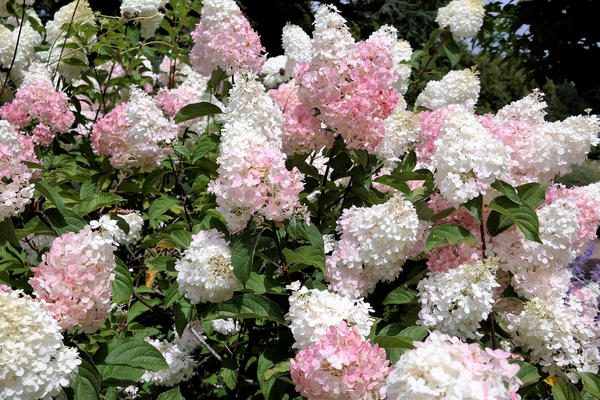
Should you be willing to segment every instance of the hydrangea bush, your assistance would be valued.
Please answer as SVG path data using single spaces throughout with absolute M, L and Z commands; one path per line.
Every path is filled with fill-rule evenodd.
M 465 41 L 480 31 L 486 11 L 482 0 L 453 0 L 439 10 L 436 28 L 423 49 L 414 49 L 390 26 L 383 26 L 362 41 L 356 39 L 336 7 L 324 5 L 316 9 L 312 33 L 290 23 L 282 30 L 283 55 L 272 57 L 234 0 L 122 0 L 120 18 L 99 15 L 83 0 L 65 5 L 44 27 L 27 0 L 0 0 L 0 398 L 9 400 L 224 399 L 488 400 L 600 398 L 598 301 L 600 269 L 589 263 L 600 218 L 600 184 L 570 188 L 553 183 L 554 177 L 583 162 L 598 139 L 600 121 L 591 113 L 548 122 L 543 94 L 539 90 L 490 114 L 475 113 L 481 87 L 476 70 L 460 63 Z

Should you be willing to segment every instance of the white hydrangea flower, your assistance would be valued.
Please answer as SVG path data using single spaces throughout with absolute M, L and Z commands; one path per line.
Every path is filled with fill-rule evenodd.
M 517 294 L 527 299 L 538 298 L 548 301 L 556 301 L 565 297 L 571 285 L 572 275 L 571 271 L 567 268 L 539 268 L 534 264 L 526 264 L 525 267 L 516 271 L 512 277 L 511 284 Z
M 597 373 L 600 362 L 600 340 L 598 335 L 599 329 L 598 322 L 584 317 L 582 308 L 575 304 L 569 306 L 556 299 L 549 301 L 537 299 L 528 300 L 520 314 L 508 314 L 504 317 L 508 320 L 507 329 L 511 334 L 513 343 L 529 352 L 532 361 L 541 365 L 542 370 L 552 375 L 566 376 L 576 383 L 578 378 L 575 372 L 588 372 Z
M 164 16 L 159 10 L 165 6 L 168 0 L 123 0 L 120 9 L 122 17 L 127 20 L 139 20 L 142 38 L 148 38 L 152 37 L 158 28 Z
M 420 226 L 417 214 L 413 205 L 400 194 L 396 194 L 385 203 L 365 208 L 352 207 L 344 211 L 338 223 L 338 227 L 341 237 L 332 255 L 328 257 L 327 266 L 327 277 L 332 289 L 339 293 L 354 297 L 363 296 L 371 292 L 378 281 L 392 281 L 400 274 L 404 263 L 416 244 Z
M 211 323 L 213 330 L 224 335 L 230 335 L 239 332 L 240 328 L 240 325 L 238 321 L 231 318 L 226 319 L 216 319 L 211 321 Z
M 393 68 L 394 74 L 398 79 L 395 85 L 400 94 L 404 95 L 407 92 L 412 68 L 407 62 L 411 60 L 413 51 L 409 42 L 401 39 L 396 42 L 392 55 L 393 57 Z
M 479 400 L 483 399 L 512 400 L 520 398 L 517 394 L 520 384 L 517 374 L 519 370 L 518 364 L 512 364 L 507 361 L 512 355 L 501 350 L 481 349 L 478 344 L 467 344 L 456 338 L 434 331 L 429 336 L 425 342 L 414 342 L 415 349 L 407 350 L 403 354 L 386 380 L 387 400 Z
M 42 40 L 40 33 L 36 31 L 27 20 L 23 25 L 21 31 L 17 28 L 13 29 L 12 31 L 0 23 L 0 65 L 8 70 L 13 63 L 10 75 L 10 78 L 15 82 L 20 83 L 29 67 L 36 60 L 36 53 L 35 48 L 41 44 Z M 34 11 L 29 11 L 30 16 L 39 20 Z M 18 40 L 18 49 L 13 62 L 13 57 Z M 18 26 L 18 22 L 9 20 Z
M 137 211 L 130 213 L 117 213 L 116 215 L 124 220 L 127 224 L 129 228 L 129 232 L 127 233 L 120 228 L 116 219 L 112 219 L 109 215 L 104 215 L 97 221 L 91 221 L 90 226 L 94 229 L 101 228 L 109 233 L 113 239 L 115 243 L 123 245 L 129 245 L 141 239 L 141 231 L 143 228 L 144 222 L 139 211 Z
M 66 347 L 63 343 L 63 337 L 58 323 L 45 308 L 43 304 L 25 295 L 20 291 L 0 291 L 0 383 L 0 398 L 7 400 L 25 400 L 49 398 L 58 394 L 62 388 L 70 386 L 75 376 L 80 362 L 76 348 Z
M 536 90 L 529 95 L 502 108 L 493 119 L 503 141 L 512 148 L 512 155 L 510 183 L 516 185 L 534 181 L 541 182 L 548 182 L 558 174 L 568 173 L 573 165 L 581 164 L 587 159 L 587 155 L 593 145 L 598 144 L 598 134 L 600 130 L 600 122 L 596 116 L 572 116 L 563 121 L 548 122 L 544 120 L 547 105 L 543 98 L 543 93 Z
M 0 17 L 6 17 L 9 15 L 6 7 L 9 0 L 0 0 Z M 35 0 L 15 0 L 15 3 L 20 5 L 31 6 L 35 3 Z
M 262 74 L 265 75 L 264 81 L 266 86 L 270 88 L 276 87 L 280 84 L 286 82 L 291 78 L 290 74 L 294 72 L 286 69 L 287 63 L 287 58 L 284 54 L 279 56 L 273 57 L 267 59 L 262 68 Z
M 335 6 L 329 5 L 322 5 L 317 11 L 315 15 L 312 45 L 313 63 L 318 64 L 322 63 L 329 64 L 337 61 L 346 60 L 350 57 L 355 46 L 355 42 L 348 27 L 344 18 L 340 15 L 339 11 Z
M 312 57 L 312 45 L 310 36 L 299 26 L 291 24 L 286 24 L 283 29 L 282 34 L 282 45 L 287 61 L 285 69 L 289 75 L 293 75 L 295 66 L 301 63 L 310 61 Z
M 432 157 L 431 164 L 435 171 L 434 176 L 436 184 L 444 198 L 455 205 L 461 204 L 482 194 L 486 194 L 496 180 L 506 178 L 510 161 L 510 148 L 506 146 L 499 140 L 492 137 L 470 112 L 460 108 L 449 110 L 441 130 L 440 136 L 435 142 L 436 151 Z
M 403 110 L 403 107 L 398 106 L 388 118 L 384 121 L 385 132 L 384 136 L 376 149 L 375 154 L 388 165 L 396 163 L 419 139 L 420 135 L 420 125 L 418 115 L 412 112 Z
M 496 281 L 495 275 L 498 267 L 494 259 L 490 259 L 472 264 L 464 264 L 442 273 L 435 273 L 420 281 L 418 285 L 419 296 L 422 308 L 419 314 L 420 324 L 440 331 L 450 335 L 471 339 L 477 339 L 483 337 L 478 331 L 481 321 L 485 320 L 491 312 L 494 301 L 493 289 L 500 286 Z
M 65 42 L 67 31 L 65 27 L 72 26 L 73 23 L 95 25 L 95 18 L 92 10 L 89 4 L 88 0 L 75 0 L 60 8 L 55 14 L 53 19 L 47 22 L 46 27 L 46 41 L 50 47 L 46 62 L 51 66 L 55 66 L 59 59 L 70 58 L 78 59 L 87 65 L 88 63 L 87 57 L 83 49 L 86 44 L 78 42 L 78 41 L 71 31 L 70 36 Z M 61 61 L 59 71 L 64 78 L 68 81 L 72 81 L 80 77 L 82 71 L 87 68 L 79 65 L 67 64 Z M 90 40 L 95 41 L 95 37 Z
M 346 321 L 350 326 L 355 326 L 361 334 L 366 337 L 369 333 L 374 322 L 373 318 L 369 315 L 373 310 L 369 304 L 362 299 L 352 299 L 326 290 L 308 289 L 304 286 L 300 287 L 300 282 L 295 282 L 287 288 L 293 291 L 289 298 L 290 308 L 285 318 L 290 324 L 290 329 L 295 339 L 294 348 L 301 349 L 318 341 L 320 337 L 326 333 L 328 327 L 338 324 L 342 321 Z
M 181 293 L 193 304 L 209 302 L 218 303 L 231 299 L 239 283 L 233 272 L 233 267 L 231 263 L 231 252 L 227 243 L 220 232 L 213 229 L 208 231 L 202 231 L 192 237 L 192 242 L 189 248 L 184 252 L 183 257 L 176 262 L 175 268 L 178 272 L 177 280 Z
M 455 38 L 468 38 L 476 36 L 482 26 L 485 13 L 484 0 L 452 0 L 448 5 L 439 9 L 436 21 L 442 28 L 449 28 Z
M 466 109 L 473 110 L 479 97 L 480 89 L 480 83 L 477 72 L 471 69 L 464 69 L 457 71 L 449 71 L 441 80 L 435 81 L 429 81 L 424 89 L 417 98 L 416 105 L 434 110 L 454 105 L 459 105 L 465 107 Z
M 565 199 L 558 199 L 536 211 L 539 221 L 539 233 L 542 244 L 525 239 L 517 227 L 512 227 L 508 230 L 494 237 L 490 238 L 489 249 L 499 260 L 501 268 L 519 276 L 530 271 L 544 269 L 557 270 L 563 267 L 576 257 L 576 253 L 573 248 L 579 229 L 578 217 L 579 209 L 573 201 Z
M 173 386 L 181 382 L 189 380 L 195 374 L 194 370 L 197 364 L 190 354 L 183 351 L 174 343 L 146 338 L 145 340 L 160 351 L 168 365 L 167 369 L 156 371 L 146 371 L 141 378 L 141 382 L 149 382 L 156 385 L 163 386 Z

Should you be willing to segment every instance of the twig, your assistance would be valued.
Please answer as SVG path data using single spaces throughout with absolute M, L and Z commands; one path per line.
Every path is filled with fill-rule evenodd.
M 54 78 L 58 72 L 59 67 L 62 59 L 65 47 L 73 24 L 80 0 L 77 0 L 68 26 L 64 41 L 63 42 L 56 67 L 53 76 Z M 58 88 L 58 80 L 57 82 L 57 90 Z
M 14 50 L 9 69 L 8 70 L 1 89 L 0 90 L 0 94 L 3 93 L 5 88 L 7 84 L 15 62 L 19 47 L 19 44 L 24 23 L 26 11 L 25 7 L 23 5 L 22 9 L 22 13 L 17 39 Z
M 197 333 L 193 327 L 190 327 L 190 330 L 192 333 L 196 338 L 204 347 L 208 349 L 211 354 L 220 361 L 222 361 L 222 357 L 203 339 L 201 335 Z

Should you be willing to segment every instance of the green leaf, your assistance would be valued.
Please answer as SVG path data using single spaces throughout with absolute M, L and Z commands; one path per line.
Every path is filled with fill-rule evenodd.
M 460 226 L 448 223 L 444 224 L 438 225 L 432 228 L 426 240 L 425 247 L 425 252 L 429 252 L 433 249 L 450 245 L 456 245 L 462 243 L 477 245 L 477 242 L 471 232 Z
M 259 239 L 262 234 L 262 230 L 256 230 L 248 229 L 247 231 L 233 240 L 231 246 L 231 262 L 233 266 L 235 275 L 242 284 L 246 283 L 250 275 L 252 269 L 256 247 Z
M 266 370 L 263 375 L 265 381 L 267 381 L 277 376 L 283 375 L 289 372 L 290 365 L 289 360 L 285 360 L 278 363 L 272 367 Z
M 157 400 L 185 400 L 185 399 L 181 394 L 179 386 L 162 393 L 158 396 Z
M 145 370 L 158 371 L 169 367 L 159 351 L 153 346 L 143 340 L 132 338 L 123 339 L 115 340 L 107 345 L 106 355 L 102 360 L 102 364 L 127 366 L 135 368 L 141 368 Z
M 301 270 L 303 266 L 313 266 L 323 271 L 325 270 L 325 258 L 324 251 L 314 246 L 302 246 L 293 250 L 287 248 L 282 250 L 286 261 L 290 267 L 289 273 Z
M 516 361 L 516 363 L 520 365 L 520 369 L 517 375 L 519 379 L 520 379 L 522 383 L 521 387 L 523 387 L 534 384 L 538 382 L 540 378 L 537 367 L 529 363 L 522 361 Z
M 583 383 L 583 387 L 584 391 L 590 394 L 599 399 L 600 399 L 600 377 L 596 374 L 586 372 L 579 373 Z
M 539 223 L 537 215 L 533 209 L 527 205 L 520 205 L 512 201 L 506 196 L 500 196 L 493 199 L 488 206 L 492 211 L 488 218 L 487 225 L 488 229 L 492 235 L 496 235 L 506 229 L 513 224 L 517 225 L 527 239 L 542 243 L 539 234 Z M 506 218 L 499 218 L 501 216 Z
M 528 183 L 517 187 L 516 189 L 522 202 L 526 204 L 530 207 L 535 210 L 536 209 L 545 202 L 545 194 L 549 184 L 532 183 Z
M 98 395 L 100 388 L 101 379 L 99 373 L 93 364 L 83 358 L 78 369 L 78 374 L 72 385 L 74 396 L 74 400 L 98 400 Z
M 399 287 L 389 292 L 383 301 L 383 305 L 400 304 L 406 304 L 415 303 L 417 299 L 417 292 L 414 291 L 408 288 L 403 287 Z
M 174 119 L 176 123 L 179 123 L 193 119 L 204 116 L 213 115 L 222 113 L 222 110 L 217 106 L 211 103 L 205 102 L 200 102 L 186 105 L 177 113 Z
M 461 56 L 460 54 L 461 50 L 457 44 L 453 42 L 450 42 L 443 45 L 443 49 L 446 56 L 450 62 L 452 67 L 456 66 L 460 61 Z
M 296 240 L 302 239 L 306 241 L 315 247 L 320 248 L 324 248 L 323 238 L 321 233 L 315 225 L 306 223 L 305 221 L 296 219 L 292 219 L 288 225 L 287 230 L 289 234 L 291 239 Z
M 75 211 L 83 215 L 86 215 L 93 211 L 97 210 L 104 207 L 108 207 L 120 202 L 124 200 L 122 197 L 117 195 L 103 192 L 92 195 L 87 198 L 80 201 L 75 207 Z
M 500 180 L 496 180 L 492 185 L 493 188 L 507 197 L 512 201 L 517 204 L 522 204 L 518 194 L 517 190 L 509 184 Z
M 112 302 L 118 304 L 128 304 L 130 300 L 133 293 L 133 284 L 130 273 L 124 265 L 120 262 L 118 262 L 115 269 L 115 279 L 112 285 Z
M 283 315 L 279 305 L 266 297 L 259 295 L 250 293 L 246 293 L 235 297 L 228 301 L 217 305 L 213 309 L 209 319 L 227 318 L 248 319 L 255 319 L 260 318 L 270 320 L 284 325 Z
M 145 368 L 136 368 L 123 365 L 111 365 L 99 364 L 97 367 L 102 379 L 103 384 L 108 385 L 125 385 L 137 383 L 145 372 Z
M 84 227 L 86 223 L 79 215 L 72 211 L 67 209 L 62 198 L 54 188 L 42 181 L 36 181 L 35 186 L 36 190 L 44 196 L 49 201 L 54 205 L 60 214 L 60 216 L 55 215 L 52 221 L 56 228 L 62 232 L 72 231 L 74 232 L 78 231 Z
M 181 230 L 176 230 L 178 231 L 173 231 L 170 235 L 176 245 L 184 249 L 189 247 L 191 243 L 192 239 L 192 236 L 190 232 Z
M 378 344 L 381 347 L 386 349 L 395 348 L 410 349 L 414 348 L 413 343 L 413 339 L 411 338 L 400 336 L 376 336 L 374 339 L 374 343 Z
M 220 372 L 220 376 L 223 381 L 226 387 L 232 390 L 237 386 L 238 380 L 238 369 L 237 365 L 235 361 L 230 359 L 228 359 L 223 362 Z
M 482 219 L 483 205 L 483 197 L 484 196 L 480 195 L 475 198 L 470 200 L 466 203 L 465 202 L 464 206 L 469 213 L 470 214 L 477 220 L 477 222 L 481 223 Z
M 0 222 L 0 244 L 8 242 L 12 244 L 17 247 L 20 247 L 19 241 L 16 235 L 14 226 L 10 217 L 8 217 L 1 221 Z
M 562 380 L 555 384 L 552 388 L 552 394 L 554 400 L 583 400 L 583 396 L 581 394 L 574 385 L 569 382 L 563 381 Z
M 405 337 L 413 339 L 413 341 L 420 341 L 422 340 L 428 335 L 429 331 L 426 327 L 420 326 L 411 326 L 404 329 L 399 332 L 399 336 Z
M 149 211 L 149 215 L 150 223 L 152 227 L 156 227 L 160 220 L 159 218 L 164 214 L 172 207 L 178 204 L 178 200 L 173 197 L 162 196 L 154 201 L 150 207 Z

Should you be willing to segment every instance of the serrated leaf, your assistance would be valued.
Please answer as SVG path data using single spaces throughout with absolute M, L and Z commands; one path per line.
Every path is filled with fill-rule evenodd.
M 528 183 L 517 187 L 516 189 L 522 202 L 526 204 L 530 207 L 535 210 L 536 209 L 545 202 L 545 194 L 549 184 L 532 183 Z
M 479 196 L 470 200 L 466 203 L 464 205 L 465 208 L 469 213 L 471 215 L 477 220 L 477 222 L 481 223 L 482 218 L 483 204 L 483 196 Z
M 267 381 L 273 378 L 274 377 L 285 374 L 289 372 L 290 363 L 289 360 L 285 360 L 287 361 L 283 361 L 276 364 L 272 367 L 266 370 L 263 375 L 265 381 Z
M 428 328 L 421 326 L 413 326 L 405 328 L 399 332 L 399 336 L 405 337 L 413 339 L 413 341 L 421 341 L 427 336 L 429 332 Z
M 125 266 L 121 263 L 117 263 L 115 270 L 115 279 L 112 285 L 112 302 L 118 304 L 128 304 L 130 300 L 133 293 L 133 284 L 130 273 Z
M 432 228 L 426 240 L 424 251 L 428 252 L 436 248 L 464 243 L 476 245 L 478 244 L 471 232 L 460 226 L 448 223 L 445 224 L 437 225 Z
M 450 42 L 443 45 L 443 49 L 446 56 L 450 62 L 452 67 L 456 66 L 460 61 L 461 56 L 460 54 L 461 50 L 456 43 L 452 42 Z
M 287 248 L 282 250 L 286 261 L 290 267 L 289 272 L 295 272 L 303 269 L 303 266 L 313 266 L 323 271 L 325 270 L 325 258 L 324 251 L 314 246 L 302 246 L 293 250 Z
M 176 230 L 178 231 L 172 231 L 170 235 L 174 242 L 177 246 L 184 249 L 189 247 L 191 243 L 192 239 L 192 236 L 190 232 L 181 230 Z
M 153 346 L 143 340 L 132 338 L 120 339 L 109 342 L 105 351 L 105 355 L 102 359 L 102 365 L 114 365 L 126 366 L 136 368 L 141 368 L 145 370 L 158 371 L 169 367 L 168 365 L 160 352 Z
M 509 184 L 500 180 L 496 180 L 492 185 L 493 188 L 507 197 L 512 201 L 517 204 L 522 204 L 521 200 L 516 189 Z
M 417 293 L 413 290 L 403 287 L 398 287 L 390 292 L 383 301 L 383 305 L 400 304 L 408 304 L 416 302 L 417 298 Z
M 235 297 L 228 301 L 217 305 L 213 309 L 210 319 L 224 318 L 251 319 L 265 319 L 277 322 L 281 324 L 284 324 L 283 314 L 278 304 L 274 302 L 266 297 L 259 295 L 250 293 L 246 293 Z
M 104 207 L 109 207 L 114 205 L 124 200 L 122 197 L 111 193 L 100 192 L 80 201 L 75 207 L 75 211 L 83 215 L 86 215 L 93 211 L 97 210 Z
M 235 275 L 242 284 L 246 283 L 250 275 L 252 269 L 256 247 L 262 233 L 259 229 L 258 231 L 249 229 L 241 235 L 232 240 L 231 247 L 231 262 L 233 266 Z
M 507 228 L 507 223 L 516 225 L 528 240 L 536 241 L 542 243 L 539 234 L 539 221 L 536 213 L 532 208 L 524 204 L 520 205 L 514 202 L 505 196 L 500 196 L 493 199 L 490 203 L 488 207 L 492 212 L 488 217 L 487 225 L 488 229 L 492 235 L 496 235 Z M 506 221 L 499 217 L 501 216 L 505 217 Z M 500 215 L 493 215 L 494 212 Z
M 402 349 L 410 349 L 414 348 L 413 343 L 413 339 L 411 338 L 399 336 L 376 336 L 373 341 L 381 347 L 387 349 L 401 348 Z
M 103 384 L 108 385 L 127 385 L 137 383 L 145 372 L 145 368 L 136 368 L 123 365 L 113 365 L 99 364 L 97 367 L 102 379 Z
M 72 386 L 74 396 L 74 400 L 98 400 L 98 392 L 99 394 L 101 380 L 100 375 L 94 365 L 85 359 L 82 359 L 78 369 L 78 374 L 73 383 Z
M 172 207 L 178 204 L 178 200 L 173 197 L 162 196 L 154 201 L 150 207 L 149 212 L 150 225 L 155 228 L 159 221 L 159 218 L 163 215 Z
M 200 102 L 186 105 L 177 113 L 174 119 L 176 123 L 179 123 L 204 116 L 213 115 L 222 113 L 222 110 L 217 106 L 211 103 L 207 102 Z
M 179 386 L 176 387 L 171 389 L 167 391 L 162 393 L 158 396 L 157 400 L 185 400 L 185 399 L 181 394 Z
M 10 218 L 6 218 L 0 222 L 0 244 L 7 242 L 12 244 L 17 247 L 20 247 L 19 241 L 16 235 L 14 226 Z

